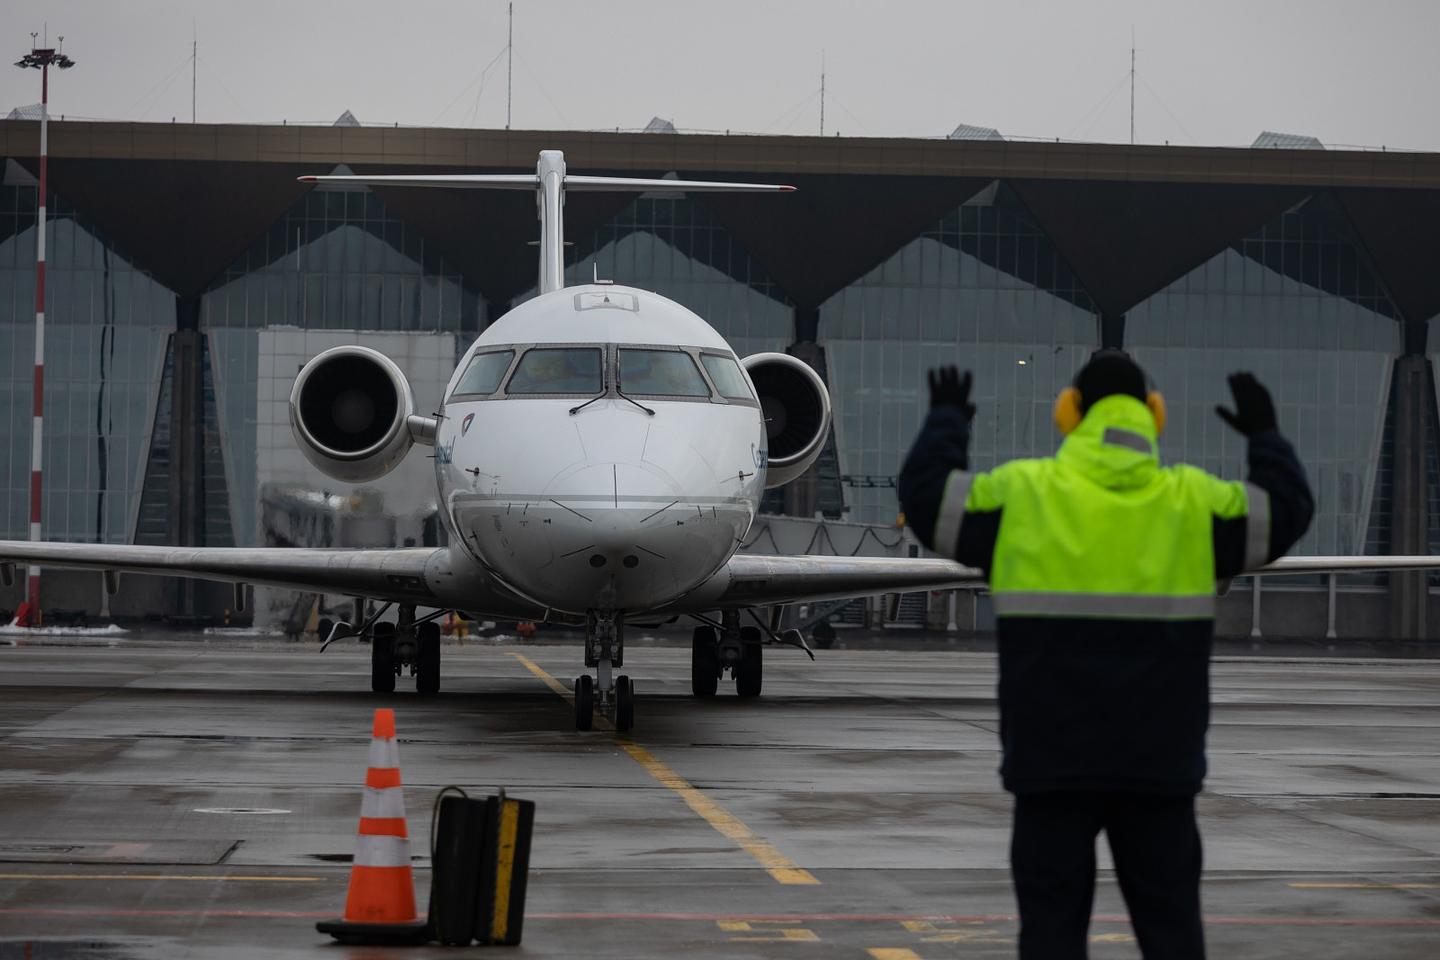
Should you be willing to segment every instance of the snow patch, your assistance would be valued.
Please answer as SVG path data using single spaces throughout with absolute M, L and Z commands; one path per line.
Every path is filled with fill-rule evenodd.
M 129 634 L 128 630 L 113 624 L 102 627 L 20 627 L 13 620 L 8 624 L 0 627 L 0 636 L 11 637 L 72 637 L 76 636 L 95 637 L 102 637 Z

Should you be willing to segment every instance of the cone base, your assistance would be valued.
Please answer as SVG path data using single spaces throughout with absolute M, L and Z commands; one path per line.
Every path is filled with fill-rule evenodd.
M 433 938 L 428 921 L 417 921 L 409 923 L 359 923 L 339 919 L 316 923 L 317 932 L 329 934 L 343 944 L 362 945 L 393 945 L 426 943 Z

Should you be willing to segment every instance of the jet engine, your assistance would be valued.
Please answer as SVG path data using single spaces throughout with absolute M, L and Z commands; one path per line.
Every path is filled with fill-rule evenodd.
M 805 362 L 790 355 L 778 353 L 762 353 L 749 356 L 742 361 L 755 386 L 765 420 L 769 449 L 766 488 L 779 487 L 801 476 L 818 458 L 827 437 L 831 420 L 831 408 L 828 390 L 817 373 Z
M 363 346 L 347 345 L 329 349 L 311 359 L 299 372 L 290 395 L 290 419 L 296 442 L 308 460 L 329 478 L 354 484 L 374 480 L 393 470 L 417 439 L 425 440 L 423 428 L 431 421 L 414 415 L 415 406 L 412 391 L 401 369 L 385 355 Z

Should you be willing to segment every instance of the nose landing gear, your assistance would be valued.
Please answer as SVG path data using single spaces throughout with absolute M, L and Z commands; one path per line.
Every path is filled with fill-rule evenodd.
M 587 615 L 587 633 L 585 651 L 585 666 L 596 668 L 596 676 L 582 675 L 576 679 L 574 687 L 575 724 L 577 731 L 592 729 L 594 713 L 598 711 L 612 721 L 617 731 L 626 732 L 634 725 L 634 682 L 626 675 L 614 675 L 613 670 L 623 665 L 623 614 L 615 611 L 591 611 Z

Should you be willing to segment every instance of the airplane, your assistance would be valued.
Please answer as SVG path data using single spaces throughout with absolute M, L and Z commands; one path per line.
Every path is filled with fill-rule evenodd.
M 440 617 L 453 611 L 474 619 L 551 621 L 584 627 L 586 671 L 574 681 L 575 727 L 587 731 L 598 711 L 623 732 L 634 726 L 635 687 L 622 668 L 626 626 L 693 618 L 691 687 L 695 698 L 713 697 L 727 672 L 741 698 L 761 694 L 765 642 L 804 643 L 756 610 L 798 603 L 982 584 L 983 573 L 946 559 L 743 555 L 736 551 L 759 510 L 762 494 L 800 477 L 818 457 L 830 429 L 831 398 L 812 367 L 787 353 L 762 353 L 740 358 L 704 319 L 663 295 L 606 281 L 564 286 L 563 204 L 566 191 L 789 192 L 786 185 L 568 175 L 562 151 L 540 151 L 535 174 L 302 176 L 303 183 L 535 191 L 540 226 L 538 294 L 491 324 L 464 353 L 433 416 L 418 413 L 407 377 L 391 359 L 363 345 L 338 346 L 316 355 L 299 371 L 288 399 L 294 440 L 310 462 L 334 481 L 363 484 L 387 474 L 416 446 L 433 448 L 436 490 L 450 545 L 436 548 L 358 549 L 188 547 L 0 541 L 0 581 L 14 583 L 17 564 L 101 570 L 112 594 L 121 571 L 233 582 L 240 608 L 246 583 L 352 596 L 381 604 L 370 616 L 334 625 L 324 645 L 346 637 L 370 641 L 372 690 L 393 693 L 397 676 L 409 667 L 420 694 L 435 694 L 440 686 Z M 1440 567 L 1440 557 L 1283 557 L 1264 573 L 1317 573 Z M 395 622 L 379 620 L 393 605 Z

